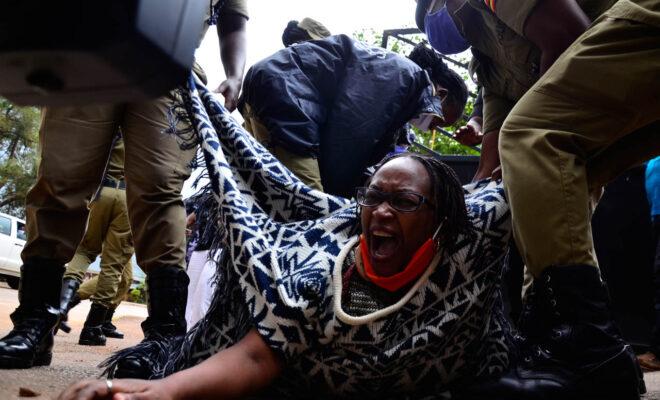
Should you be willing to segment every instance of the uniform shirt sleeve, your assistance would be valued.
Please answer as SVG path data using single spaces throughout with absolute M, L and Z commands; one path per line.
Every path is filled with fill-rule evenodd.
M 488 8 L 497 15 L 497 17 L 518 34 L 524 37 L 524 29 L 527 19 L 541 0 L 483 0 Z
M 247 19 L 249 19 L 249 15 L 247 5 L 247 0 L 226 0 L 220 12 L 224 14 L 238 14 L 243 16 Z

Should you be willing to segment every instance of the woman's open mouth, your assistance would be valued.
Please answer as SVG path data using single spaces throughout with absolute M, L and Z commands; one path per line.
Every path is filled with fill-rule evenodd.
M 389 259 L 395 255 L 399 247 L 400 242 L 397 236 L 389 232 L 382 230 L 372 230 L 370 237 L 369 249 L 372 261 L 383 261 Z

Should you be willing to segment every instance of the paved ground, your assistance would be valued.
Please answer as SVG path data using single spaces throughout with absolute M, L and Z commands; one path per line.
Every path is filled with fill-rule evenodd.
M 81 346 L 77 344 L 80 331 L 89 310 L 90 301 L 84 301 L 70 312 L 70 320 L 73 330 L 68 334 L 60 333 L 56 336 L 53 361 L 49 367 L 39 367 L 27 370 L 0 370 L 0 400 L 20 399 L 24 400 L 28 397 L 18 397 L 20 388 L 26 388 L 39 394 L 34 400 L 55 399 L 61 390 L 73 382 L 85 378 L 98 376 L 100 371 L 95 366 L 113 352 L 137 343 L 142 339 L 142 333 L 139 325 L 147 315 L 146 307 L 142 305 L 123 302 L 116 311 L 113 321 L 120 331 L 126 334 L 124 340 L 110 339 L 105 347 Z M 0 285 L 0 336 L 4 336 L 11 328 L 10 313 L 17 305 L 17 291 L 9 289 L 3 281 Z
M 70 334 L 59 333 L 56 337 L 53 362 L 50 367 L 39 367 L 27 370 L 0 370 L 0 400 L 26 399 L 29 397 L 19 397 L 19 388 L 27 388 L 39 395 L 31 398 L 36 400 L 55 399 L 61 390 L 73 382 L 85 378 L 98 376 L 99 371 L 95 366 L 112 352 L 139 342 L 142 336 L 139 324 L 147 315 L 146 306 L 124 302 L 115 313 L 114 322 L 126 336 L 124 340 L 108 339 L 108 345 L 104 347 L 81 346 L 77 344 L 78 336 L 89 308 L 89 301 L 84 301 L 70 312 L 70 321 L 73 329 Z M 0 337 L 11 329 L 9 314 L 17 305 L 17 291 L 9 289 L 3 281 L 0 285 Z M 647 400 L 660 400 L 660 372 L 644 374 L 648 392 L 643 398 Z

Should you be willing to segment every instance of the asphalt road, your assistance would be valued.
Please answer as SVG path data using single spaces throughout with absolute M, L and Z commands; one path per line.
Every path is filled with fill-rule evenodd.
M 123 340 L 109 339 L 106 347 L 81 346 L 77 344 L 79 333 L 88 312 L 90 303 L 85 301 L 71 311 L 70 320 L 73 329 L 70 334 L 59 333 L 56 337 L 53 362 L 49 367 L 38 367 L 26 370 L 0 370 L 0 400 L 29 399 L 39 400 L 54 399 L 68 385 L 81 379 L 98 377 L 100 371 L 96 366 L 112 352 L 139 342 L 142 338 L 142 333 L 139 325 L 147 315 L 146 306 L 123 302 L 115 313 L 114 324 L 127 335 Z M 2 336 L 12 328 L 9 315 L 17 305 L 17 291 L 9 289 L 4 282 L 0 282 L 0 335 Z M 644 374 L 648 392 L 643 398 L 647 400 L 660 400 L 660 372 Z M 34 397 L 19 397 L 19 388 L 26 388 L 39 395 Z
M 25 370 L 0 370 L 0 400 L 20 399 L 24 400 L 28 398 L 38 400 L 55 399 L 62 390 L 70 384 L 81 379 L 98 377 L 100 371 L 96 366 L 109 355 L 113 352 L 138 343 L 142 338 L 140 323 L 147 317 L 147 311 L 144 305 L 124 302 L 117 309 L 114 316 L 113 322 L 125 335 L 124 339 L 108 339 L 107 346 L 82 346 L 77 344 L 80 331 L 89 310 L 90 302 L 85 300 L 71 311 L 69 319 L 73 329 L 69 335 L 61 332 L 56 335 L 53 362 L 49 367 L 37 367 Z M 17 291 L 11 289 L 2 281 L 0 287 L 0 336 L 4 336 L 12 327 L 9 315 L 18 304 Z M 35 397 L 19 397 L 19 388 L 25 388 L 40 395 Z

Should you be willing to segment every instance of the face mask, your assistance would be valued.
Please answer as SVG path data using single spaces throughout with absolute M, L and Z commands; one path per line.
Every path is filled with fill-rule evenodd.
M 410 120 L 409 123 L 422 131 L 428 131 L 435 126 L 439 125 L 437 120 L 442 120 L 442 117 L 436 114 L 432 113 L 423 113 L 415 118 Z
M 426 35 L 432 47 L 442 54 L 448 55 L 460 53 L 468 49 L 470 45 L 463 37 L 456 26 L 445 5 L 443 8 L 436 12 L 425 16 L 425 22 L 424 26 Z

